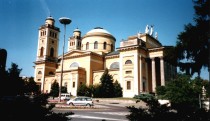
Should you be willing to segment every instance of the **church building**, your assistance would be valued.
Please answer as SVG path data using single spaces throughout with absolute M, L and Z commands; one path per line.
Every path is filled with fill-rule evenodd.
M 81 84 L 92 85 L 100 84 L 100 79 L 105 69 L 107 68 L 113 77 L 114 81 L 118 81 L 123 89 L 123 97 L 132 97 L 141 93 L 148 92 L 155 92 L 155 88 L 158 86 L 165 85 L 167 81 L 174 77 L 176 73 L 176 68 L 164 60 L 165 53 L 170 46 L 162 46 L 157 37 L 157 33 L 153 37 L 153 29 L 151 25 L 151 29 L 147 26 L 144 33 L 137 33 L 136 35 L 130 36 L 125 40 L 120 41 L 118 48 L 115 48 L 116 40 L 112 34 L 106 30 L 100 27 L 94 28 L 82 36 L 81 32 L 78 28 L 73 31 L 73 36 L 69 37 L 67 45 L 68 46 L 67 51 L 64 55 L 58 55 L 59 37 L 60 29 L 55 26 L 55 21 L 51 16 L 46 18 L 44 25 L 40 26 L 39 30 L 37 52 L 37 57 L 34 63 L 35 72 L 34 73 L 35 80 L 40 86 L 41 91 L 44 93 L 49 93 L 51 89 L 51 86 L 55 80 L 60 84 L 60 80 L 62 76 L 62 84 L 60 85 L 67 87 L 67 92 L 75 96 L 77 95 L 77 90 Z M 62 67 L 62 56 L 63 58 L 63 70 Z

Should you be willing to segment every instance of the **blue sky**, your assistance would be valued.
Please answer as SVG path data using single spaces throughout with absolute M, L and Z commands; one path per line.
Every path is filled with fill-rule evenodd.
M 3 48 L 7 50 L 7 68 L 10 67 L 12 62 L 18 64 L 19 68 L 22 68 L 21 76 L 34 76 L 34 62 L 36 59 L 36 55 L 38 40 L 38 30 L 40 26 L 44 24 L 47 17 L 51 15 L 55 20 L 55 26 L 59 27 L 61 31 L 60 34 L 60 40 L 63 40 L 63 25 L 58 22 L 59 18 L 64 16 L 71 19 L 72 23 L 66 27 L 66 38 L 72 35 L 73 30 L 78 27 L 81 31 L 83 35 L 95 27 L 102 27 L 111 33 L 116 39 L 116 47 L 119 47 L 119 42 L 123 39 L 127 39 L 128 36 L 134 35 L 138 32 L 144 32 L 146 25 L 154 25 L 154 32 L 157 32 L 159 41 L 164 45 L 175 45 L 177 40 L 177 35 L 184 30 L 184 25 L 193 22 L 194 10 L 192 0 L 1 0 L 0 3 L 0 36 L 0 48 Z M 202 78 L 208 79 L 208 72 L 206 68 L 201 74 Z M 59 56 L 62 52 L 62 41 L 59 42 Z

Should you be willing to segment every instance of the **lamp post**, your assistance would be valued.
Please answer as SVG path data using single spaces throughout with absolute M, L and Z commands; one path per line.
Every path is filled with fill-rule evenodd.
M 62 87 L 63 75 L 63 67 L 64 55 L 65 41 L 66 26 L 66 25 L 71 23 L 71 20 L 69 18 L 65 17 L 61 17 L 59 20 L 60 23 L 64 25 L 64 39 L 62 51 L 61 67 L 61 74 L 60 79 L 59 94 L 59 102 L 61 102 L 61 91 Z
M 209 35 L 208 38 L 209 36 L 208 41 L 208 47 L 209 53 L 208 58 L 209 64 L 208 65 L 209 79 L 209 88 L 210 86 L 210 33 Z M 208 103 L 209 107 L 208 107 L 210 111 L 210 93 L 209 95 L 209 105 Z

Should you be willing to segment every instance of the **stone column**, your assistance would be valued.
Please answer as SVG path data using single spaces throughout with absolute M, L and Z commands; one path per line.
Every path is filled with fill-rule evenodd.
M 155 58 L 151 58 L 152 60 L 152 91 L 155 92 L 156 84 L 156 77 L 155 64 Z
M 146 92 L 150 91 L 149 90 L 148 79 L 148 63 L 145 63 L 145 67 L 146 71 L 145 69 L 146 73 L 146 81 L 145 79 L 146 83 L 145 85 L 146 87 Z
M 134 53 L 133 56 L 134 54 L 134 65 L 133 63 L 134 67 L 134 76 L 133 85 L 131 87 L 133 86 L 134 90 L 134 94 L 137 95 L 139 94 L 138 85 L 139 85 L 138 81 L 139 77 L 138 79 L 139 74 L 138 67 L 139 69 L 139 65 L 138 62 L 139 64 L 138 60 L 139 56 L 138 58 L 138 53 Z
M 142 78 L 143 80 L 142 73 L 143 75 L 142 70 L 142 60 L 143 58 L 140 54 L 140 93 L 143 92 L 143 83 Z
M 161 86 L 165 86 L 165 76 L 164 73 L 165 75 L 164 68 L 164 62 L 163 57 L 160 57 L 160 67 L 161 81 Z
M 78 72 L 76 75 L 75 88 L 75 93 L 76 91 L 75 96 L 77 96 L 77 91 L 78 83 L 79 79 L 78 81 L 79 76 Z

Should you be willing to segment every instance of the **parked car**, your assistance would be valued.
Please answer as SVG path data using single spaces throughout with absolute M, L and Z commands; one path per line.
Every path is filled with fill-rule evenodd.
M 93 104 L 94 106 L 93 101 L 91 97 L 79 96 L 80 97 L 76 97 L 67 101 L 66 103 L 69 105 L 78 106 L 93 106 Z
M 70 100 L 70 94 L 68 93 L 61 93 L 61 100 Z

